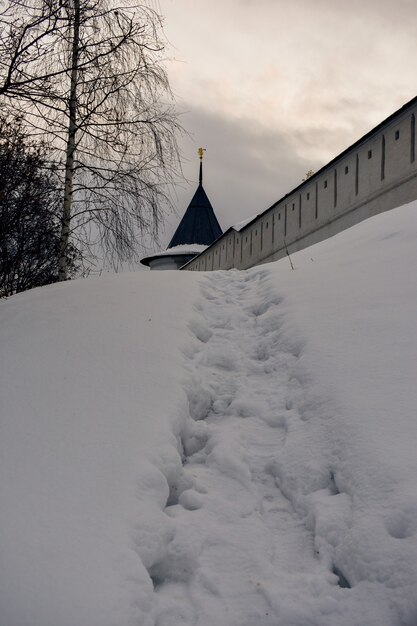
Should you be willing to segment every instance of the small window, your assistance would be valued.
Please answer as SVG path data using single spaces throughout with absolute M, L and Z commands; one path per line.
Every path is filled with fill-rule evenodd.
M 401 131 L 397 130 L 395 132 L 395 140 L 398 140 L 400 136 L 400 132 Z
M 239 243 L 239 239 L 237 237 L 236 241 L 237 245 Z
M 266 229 L 268 229 L 269 225 L 268 220 L 266 223 Z
M 327 188 L 328 184 L 328 182 L 326 179 L 324 182 L 324 188 Z
M 372 157 L 372 150 L 368 150 L 368 159 L 371 159 Z
M 307 200 L 311 199 L 310 198 L 310 194 L 308 191 L 307 196 Z
M 257 230 L 255 230 L 255 236 L 257 236 Z
M 248 239 L 247 235 L 245 238 L 245 243 L 247 243 Z
M 279 213 L 278 216 L 278 220 L 282 219 L 281 218 L 281 213 Z
M 295 208 L 295 203 L 292 203 L 292 209 L 294 212 Z
M 223 243 L 222 249 L 224 250 L 224 245 Z
M 216 256 L 218 253 L 217 249 L 215 252 Z
M 348 174 L 349 170 L 349 167 L 347 166 L 345 166 L 345 175 Z

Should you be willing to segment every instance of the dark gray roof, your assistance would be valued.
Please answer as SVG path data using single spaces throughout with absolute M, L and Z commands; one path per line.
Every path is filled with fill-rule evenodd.
M 168 246 L 168 249 L 179 245 L 190 244 L 196 244 L 209 245 L 222 235 L 222 231 L 210 202 L 202 184 L 202 168 L 200 162 L 200 174 L 199 185 L 183 217 Z

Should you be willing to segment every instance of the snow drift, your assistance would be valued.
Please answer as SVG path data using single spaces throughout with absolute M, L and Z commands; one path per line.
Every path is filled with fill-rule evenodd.
M 417 436 L 415 371 L 417 366 L 416 279 L 417 202 L 378 216 L 293 256 L 294 272 L 286 259 L 250 270 L 201 274 L 194 272 L 140 273 L 80 281 L 35 290 L 0 302 L 1 390 L 0 489 L 1 514 L 0 533 L 0 622 L 2 626 L 164 626 L 184 624 L 203 626 L 357 626 L 414 626 L 417 622 Z

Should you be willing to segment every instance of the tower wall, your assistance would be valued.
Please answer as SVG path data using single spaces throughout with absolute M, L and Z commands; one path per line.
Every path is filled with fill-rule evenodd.
M 195 271 L 208 271 L 234 268 L 243 269 L 282 258 L 288 252 L 295 252 L 334 235 L 363 220 L 411 201 L 417 198 L 417 157 L 416 134 L 417 98 L 415 98 L 350 147 L 307 180 L 253 220 L 239 231 L 231 228 L 201 254 L 182 268 Z

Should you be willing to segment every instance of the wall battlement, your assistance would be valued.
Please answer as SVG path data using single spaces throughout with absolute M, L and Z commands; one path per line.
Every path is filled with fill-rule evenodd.
M 417 115 L 417 97 L 390 116 L 300 185 L 240 228 L 232 227 L 203 252 L 181 268 L 185 270 L 200 271 L 224 270 L 233 268 L 246 269 L 252 266 L 277 260 L 285 256 L 287 252 L 293 253 L 334 235 L 372 216 L 417 199 L 416 119 Z

